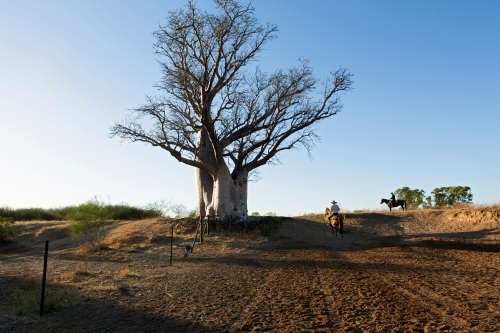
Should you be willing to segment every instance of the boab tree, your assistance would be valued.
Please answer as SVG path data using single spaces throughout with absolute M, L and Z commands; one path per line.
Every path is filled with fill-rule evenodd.
M 308 61 L 302 59 L 298 66 L 268 74 L 259 69 L 247 70 L 265 43 L 274 38 L 278 28 L 272 24 L 260 25 L 254 15 L 254 9 L 251 5 L 243 6 L 233 0 L 214 0 L 217 10 L 216 14 L 200 11 L 194 2 L 189 1 L 185 8 L 170 12 L 165 25 L 161 25 L 154 34 L 156 38 L 155 49 L 162 71 L 162 80 L 156 85 L 162 94 L 157 97 L 147 97 L 145 104 L 132 110 L 126 118 L 110 127 L 110 135 L 131 142 L 144 142 L 166 150 L 178 161 L 195 167 L 198 192 L 198 211 L 199 215 L 242 216 L 247 215 L 247 187 L 249 175 L 261 166 L 277 162 L 280 152 L 302 147 L 309 153 L 318 137 L 313 126 L 318 122 L 334 115 L 342 109 L 339 93 L 350 90 L 352 85 L 351 73 L 341 67 L 321 83 L 314 77 Z

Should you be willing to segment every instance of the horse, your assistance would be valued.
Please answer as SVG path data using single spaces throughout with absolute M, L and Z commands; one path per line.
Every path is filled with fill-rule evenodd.
M 344 223 L 345 215 L 336 215 L 331 218 L 335 221 L 334 222 L 333 224 L 328 220 L 328 216 L 330 216 L 331 212 L 330 208 L 326 208 L 325 211 L 325 219 L 326 219 L 328 223 L 327 224 L 331 227 L 332 233 L 333 235 L 334 233 L 337 237 L 337 233 L 340 231 L 341 238 L 343 238 L 343 227 Z
M 402 206 L 400 207 L 404 210 L 407 210 L 407 205 L 405 200 L 396 200 L 394 204 L 390 199 L 381 199 L 381 200 L 380 204 L 385 203 L 386 203 L 390 210 L 391 212 L 393 207 L 397 207 Z

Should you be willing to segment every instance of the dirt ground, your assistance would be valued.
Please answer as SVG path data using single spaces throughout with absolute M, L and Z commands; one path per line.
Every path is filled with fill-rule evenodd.
M 16 244 L 0 247 L 0 332 L 7 332 L 369 332 L 500 332 L 500 209 L 495 207 L 473 209 L 349 214 L 346 221 L 344 238 L 333 236 L 320 214 L 286 220 L 278 233 L 265 238 L 257 234 L 211 233 L 202 244 L 197 244 L 194 253 L 183 259 L 184 249 L 174 246 L 173 266 L 170 266 L 170 225 L 161 225 L 154 221 L 122 222 L 107 234 L 108 248 L 95 254 L 80 253 L 75 243 L 65 235 L 64 223 L 30 222 L 22 226 Z M 41 279 L 43 264 L 43 241 L 51 237 L 47 279 L 53 288 L 67 292 L 67 299 L 58 302 L 53 311 L 40 318 L 34 313 L 24 316 L 13 315 L 9 301 L 16 285 L 27 279 Z M 175 243 L 190 241 L 193 231 L 185 230 L 176 236 Z

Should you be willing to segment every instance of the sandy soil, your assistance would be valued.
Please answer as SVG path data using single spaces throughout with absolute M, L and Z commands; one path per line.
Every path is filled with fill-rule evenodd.
M 500 209 L 494 207 L 478 209 L 351 214 L 347 216 L 344 238 L 335 237 L 319 214 L 286 221 L 278 234 L 266 239 L 257 235 L 212 234 L 183 261 L 184 249 L 174 248 L 174 265 L 169 264 L 170 249 L 168 236 L 169 224 L 161 227 L 150 221 L 124 224 L 108 234 L 109 249 L 93 255 L 79 254 L 74 243 L 61 232 L 51 234 L 47 222 L 25 227 L 23 242 L 0 248 L 0 304 L 0 332 L 239 332 L 244 331 L 267 332 L 500 332 Z M 52 237 L 48 278 L 53 287 L 71 291 L 72 298 L 41 318 L 31 315 L 22 317 L 11 315 L 8 302 L 15 284 L 24 279 L 41 279 L 43 247 L 40 237 Z M 192 234 L 186 232 L 176 237 L 176 243 L 189 240 Z M 78 265 L 85 265 L 84 275 L 71 274 Z M 38 237 L 27 237 L 38 233 Z

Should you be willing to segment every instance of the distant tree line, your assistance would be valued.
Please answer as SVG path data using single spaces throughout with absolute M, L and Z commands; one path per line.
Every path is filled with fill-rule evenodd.
M 0 217 L 9 218 L 15 221 L 29 221 L 33 220 L 56 221 L 68 220 L 68 218 L 84 204 L 77 206 L 69 206 L 58 208 L 42 209 L 44 208 L 24 208 L 14 209 L 7 207 L 0 207 Z M 116 205 L 104 205 L 110 220 L 135 220 L 154 217 L 161 216 L 162 212 L 161 208 L 153 205 L 149 205 L 144 207 L 136 207 L 125 204 L 120 204 Z
M 85 239 L 93 248 L 98 249 L 100 242 L 103 238 L 102 231 L 106 226 L 112 225 L 114 221 L 125 220 L 137 220 L 147 218 L 153 218 L 163 216 L 168 216 L 166 212 L 172 212 L 175 218 L 186 217 L 195 217 L 196 210 L 189 211 L 183 204 L 176 204 L 169 201 L 167 203 L 163 200 L 149 204 L 143 207 L 136 207 L 125 204 L 112 205 L 107 203 L 96 197 L 77 206 L 68 206 L 60 208 L 42 209 L 44 208 L 28 208 L 12 209 L 8 207 L 0 207 L 0 244 L 11 242 L 15 232 L 14 225 L 15 221 L 22 221 L 41 220 L 50 221 L 65 220 L 69 221 L 68 229 L 71 236 L 75 239 Z
M 440 187 L 433 190 L 429 196 L 425 196 L 425 191 L 420 189 L 411 189 L 408 187 L 404 187 L 397 189 L 394 193 L 398 199 L 405 200 L 409 209 L 416 209 L 420 207 L 425 208 L 434 208 L 438 209 L 448 207 L 455 207 L 459 205 L 467 205 L 472 204 L 473 195 L 471 192 L 471 188 L 467 186 L 451 186 L 449 187 Z

